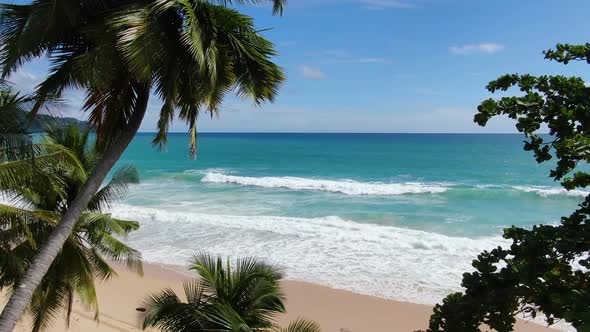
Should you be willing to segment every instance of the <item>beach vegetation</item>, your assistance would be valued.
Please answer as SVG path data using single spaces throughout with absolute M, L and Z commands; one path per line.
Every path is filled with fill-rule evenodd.
M 587 195 L 570 216 L 564 216 L 553 225 L 537 225 L 527 229 L 513 226 L 504 230 L 503 237 L 511 242 L 510 246 L 497 248 L 482 252 L 472 263 L 474 271 L 463 274 L 462 285 L 466 291 L 451 294 L 434 307 L 428 331 L 479 331 L 484 324 L 497 331 L 511 331 L 515 323 L 515 317 L 534 318 L 541 315 L 549 326 L 561 321 L 568 322 L 579 331 L 590 331 L 590 195 Z M 503 92 L 515 89 L 520 92 L 515 95 L 482 101 L 473 121 L 484 127 L 493 117 L 506 116 L 516 121 L 516 129 L 525 135 L 524 150 L 532 152 L 537 163 L 549 162 L 552 166 L 549 176 L 560 183 L 566 190 L 580 190 L 590 185 L 590 87 L 582 78 L 557 75 L 531 75 L 507 74 L 489 83 L 487 89 L 490 93 Z M 544 52 L 546 59 L 564 64 L 579 62 L 590 64 L 590 44 L 580 45 L 557 44 L 556 48 Z M 548 135 L 538 134 L 548 130 Z
M 284 297 L 281 288 L 280 282 L 283 276 L 281 269 L 252 258 L 238 259 L 232 262 L 228 258 L 225 262 L 219 257 L 214 257 L 204 252 L 195 255 L 190 267 L 198 276 L 196 280 L 185 282 L 183 286 L 185 302 L 173 290 L 168 289 L 150 296 L 143 304 L 143 328 L 153 327 L 165 332 L 212 331 L 245 332 L 250 331 L 267 332 L 319 332 L 320 328 L 315 322 L 303 319 L 298 319 L 283 327 L 278 326 L 275 321 L 278 315 L 285 313 Z
M 0 205 L 0 267 L 0 289 L 9 289 L 11 293 L 19 286 L 29 266 L 77 195 L 100 156 L 90 144 L 90 129 L 82 130 L 75 124 L 64 126 L 47 126 L 45 135 L 40 142 L 32 143 L 31 150 L 36 151 L 34 155 L 17 153 L 21 159 L 6 160 L 0 164 L 0 179 L 13 178 L 0 183 L 0 193 L 3 201 Z M 120 262 L 137 273 L 142 273 L 141 254 L 120 240 L 140 226 L 137 222 L 118 219 L 107 213 L 109 207 L 124 196 L 129 185 L 138 182 L 138 172 L 133 166 L 123 166 L 116 171 L 111 178 L 93 197 L 76 222 L 74 231 L 67 239 L 63 247 L 34 291 L 27 311 L 32 318 L 32 331 L 40 331 L 50 326 L 54 319 L 64 311 L 68 324 L 75 300 L 94 311 L 95 319 L 99 318 L 98 300 L 94 280 L 106 280 L 116 275 L 112 262 Z M 13 171 L 19 172 L 20 168 L 29 170 L 15 177 Z M 68 160 L 58 157 L 67 150 Z M 18 164 L 18 167 L 2 167 L 8 164 Z M 47 153 L 53 149 L 59 154 Z M 61 145 L 61 150 L 52 148 Z M 5 146 L 2 151 L 11 149 Z
M 273 100 L 284 77 L 282 69 L 270 60 L 276 53 L 272 43 L 265 39 L 250 17 L 242 14 L 228 5 L 271 3 L 275 14 L 281 14 L 284 6 L 283 0 L 191 0 L 125 1 L 36 0 L 25 4 L 0 4 L 0 69 L 2 77 L 8 77 L 29 60 L 47 56 L 50 64 L 49 74 L 38 84 L 33 95 L 30 117 L 34 116 L 46 103 L 59 99 L 67 89 L 81 89 L 85 94 L 84 108 L 96 134 L 95 144 L 100 155 L 84 183 L 69 202 L 59 221 L 38 250 L 0 316 L 0 332 L 10 332 L 21 317 L 54 261 L 74 232 L 81 216 L 111 170 L 139 129 L 147 109 L 150 96 L 158 98 L 162 103 L 154 145 L 164 148 L 167 142 L 166 134 L 173 119 L 178 117 L 187 123 L 189 128 L 189 155 L 196 155 L 196 122 L 200 115 L 216 115 L 225 95 L 234 92 L 244 98 L 251 98 L 256 105 Z

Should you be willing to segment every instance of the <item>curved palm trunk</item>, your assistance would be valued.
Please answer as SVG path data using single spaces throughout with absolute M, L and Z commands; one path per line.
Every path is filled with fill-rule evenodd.
M 97 191 L 108 173 L 125 150 L 135 135 L 142 121 L 146 111 L 149 97 L 149 87 L 146 83 L 138 94 L 134 111 L 127 127 L 119 136 L 106 150 L 85 184 L 72 203 L 62 218 L 59 224 L 51 234 L 48 240 L 43 246 L 27 271 L 21 283 L 10 298 L 0 316 L 0 332 L 12 332 L 31 300 L 34 290 L 38 287 L 53 261 L 58 255 L 67 239 L 71 234 L 75 225 L 81 214 L 86 208 L 91 198 Z

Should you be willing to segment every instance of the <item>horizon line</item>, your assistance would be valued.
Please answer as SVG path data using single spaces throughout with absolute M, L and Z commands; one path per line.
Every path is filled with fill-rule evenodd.
M 196 134 L 362 134 L 375 134 L 379 135 L 386 134 L 418 135 L 422 134 L 427 135 L 438 135 L 442 134 L 457 135 L 524 135 L 523 133 L 517 132 L 493 132 L 489 133 L 485 132 L 481 133 L 473 132 L 309 132 L 287 131 L 246 131 L 201 131 Z M 188 134 L 188 131 L 169 131 L 168 134 Z M 139 131 L 136 133 L 147 134 L 156 134 L 156 131 Z M 546 135 L 550 133 L 544 132 L 536 134 Z

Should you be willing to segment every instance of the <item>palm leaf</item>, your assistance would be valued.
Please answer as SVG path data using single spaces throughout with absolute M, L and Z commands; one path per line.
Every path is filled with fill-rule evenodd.
M 128 246 L 118 239 L 110 234 L 114 233 L 121 235 L 125 235 L 130 231 L 139 227 L 136 222 L 124 221 L 112 218 L 109 214 L 87 212 L 82 214 L 80 223 L 77 225 L 77 229 L 82 232 L 89 245 L 94 248 L 101 254 L 112 260 L 125 263 L 128 268 L 142 275 L 143 273 L 140 252 Z
M 117 273 L 95 248 L 89 248 L 87 255 L 89 260 L 91 261 L 94 268 L 94 274 L 101 280 L 107 280 L 117 275 Z
M 209 2 L 219 4 L 225 5 L 240 4 L 238 5 L 251 4 L 258 5 L 267 3 L 272 1 L 273 7 L 273 14 L 278 14 L 282 15 L 287 2 L 286 0 L 209 0 Z
M 210 330 L 221 331 L 231 331 L 250 332 L 254 331 L 253 329 L 239 312 L 238 313 L 230 303 L 220 302 L 216 301 L 207 306 L 204 307 L 203 313 L 209 324 L 215 326 Z
M 33 248 L 36 246 L 36 240 L 31 230 L 29 225 L 37 220 L 38 220 L 55 225 L 59 220 L 59 216 L 49 211 L 33 210 L 34 211 L 18 208 L 0 203 L 0 226 L 3 230 L 2 243 L 10 244 L 14 241 L 20 242 L 25 238 Z
M 321 330 L 319 326 L 316 322 L 308 320 L 302 319 L 298 319 L 288 324 L 286 327 L 279 328 L 275 331 L 280 332 L 320 332 Z
M 88 205 L 88 209 L 92 211 L 102 211 L 108 208 L 111 208 L 113 203 L 124 198 L 127 192 L 129 185 L 139 183 L 139 174 L 136 168 L 130 165 L 126 165 L 118 169 L 114 174 L 110 181 L 94 195 Z
M 155 327 L 163 331 L 170 332 L 174 332 L 193 331 L 203 326 L 203 318 L 199 311 L 200 304 L 192 304 L 183 303 L 171 289 L 166 289 L 159 293 L 154 294 L 144 301 L 142 307 L 146 309 L 143 318 L 142 328 Z
M 67 290 L 63 287 L 59 287 L 62 285 L 50 285 L 44 284 L 34 294 L 28 311 L 31 313 L 33 322 L 32 331 L 35 332 L 44 330 L 51 326 L 51 321 L 58 317 L 62 308 L 62 303 L 68 297 Z

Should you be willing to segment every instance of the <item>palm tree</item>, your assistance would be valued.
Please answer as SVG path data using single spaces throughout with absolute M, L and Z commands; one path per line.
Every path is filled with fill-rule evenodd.
M 282 69 L 269 60 L 275 53 L 272 43 L 263 38 L 254 26 L 252 19 L 225 5 L 233 4 L 272 2 L 274 13 L 282 13 L 284 0 L 128 0 L 124 1 L 104 0 L 35 0 L 27 5 L 4 4 L 0 6 L 0 65 L 3 75 L 7 76 L 28 60 L 45 55 L 49 57 L 51 64 L 50 73 L 36 89 L 33 116 L 46 101 L 59 98 L 65 89 L 76 86 L 86 92 L 85 110 L 89 111 L 89 120 L 96 129 L 98 147 L 102 153 L 93 170 L 31 265 L 0 316 L 0 332 L 10 332 L 24 311 L 38 285 L 74 229 L 77 221 L 109 172 L 133 138 L 139 127 L 146 111 L 150 94 L 154 94 L 163 101 L 154 145 L 165 146 L 168 126 L 177 114 L 190 125 L 190 155 L 196 154 L 196 123 L 200 113 L 216 114 L 226 93 L 237 92 L 239 96 L 252 98 L 255 104 L 272 101 L 283 78 Z
M 26 118 L 27 110 L 30 105 L 31 97 L 13 91 L 8 83 L 0 81 L 0 129 L 0 191 L 4 191 L 21 188 L 22 184 L 37 177 L 43 168 L 60 165 L 68 167 L 79 174 L 83 173 L 82 167 L 73 153 L 61 145 L 48 142 L 33 143 L 28 131 L 28 126 Z
M 2 120 L 0 123 L 0 147 L 6 147 L 10 142 L 10 136 L 16 135 L 20 138 L 26 138 L 26 124 L 23 117 L 24 116 L 27 103 L 29 101 L 27 97 L 14 92 L 4 82 L 0 82 L 0 117 Z
M 16 167 L 11 162 L 20 159 L 25 154 L 31 155 L 31 141 L 27 131 L 26 124 L 24 117 L 27 104 L 28 98 L 12 91 L 12 89 L 4 82 L 0 80 L 0 120 L 0 154 L 0 188 L 11 186 L 19 186 L 23 179 L 30 176 L 31 172 L 29 167 Z
M 253 331 L 260 332 L 319 332 L 320 330 L 315 322 L 299 319 L 284 328 L 277 327 L 274 320 L 277 315 L 285 312 L 284 299 L 279 282 L 282 277 L 281 271 L 275 267 L 253 259 L 239 259 L 233 263 L 228 260 L 224 263 L 220 257 L 215 258 L 205 253 L 196 254 L 191 267 L 200 277 L 194 281 L 184 283 L 184 292 L 187 302 L 183 302 L 170 288 L 151 296 L 144 302 L 143 328 L 154 327 L 166 332 L 213 331 L 249 332 Z
M 137 222 L 121 220 L 103 212 L 114 200 L 123 197 L 128 184 L 138 182 L 138 176 L 135 168 L 127 166 L 116 171 L 112 178 L 91 200 L 87 210 L 82 213 L 75 226 L 73 234 L 69 236 L 60 252 L 49 268 L 41 283 L 35 290 L 29 306 L 29 311 L 33 318 L 33 331 L 40 331 L 49 325 L 63 307 L 66 311 L 66 318 L 68 322 L 74 301 L 74 295 L 78 296 L 83 304 L 95 311 L 95 319 L 98 319 L 98 302 L 94 283 L 95 279 L 106 280 L 116 274 L 106 259 L 126 262 L 127 266 L 141 274 L 140 253 L 120 241 L 116 236 L 125 236 L 140 226 Z M 21 281 L 28 267 L 38 252 L 38 246 L 44 244 L 86 179 L 85 175 L 61 164 L 55 164 L 38 171 L 34 179 L 21 183 L 21 187 L 3 191 L 5 197 L 10 199 L 11 205 L 0 204 L 0 224 L 4 228 L 0 238 L 0 289 L 7 287 L 14 289 Z M 64 126 L 47 129 L 46 143 L 60 145 L 69 150 L 78 160 L 86 172 L 90 172 L 96 163 L 97 155 L 89 146 L 89 130 L 82 131 L 75 125 Z

